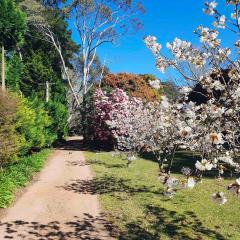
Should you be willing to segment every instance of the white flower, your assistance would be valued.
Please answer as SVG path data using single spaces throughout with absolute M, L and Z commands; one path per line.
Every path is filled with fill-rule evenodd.
M 238 40 L 235 42 L 235 46 L 238 48 L 240 48 L 240 40 Z
M 208 134 L 206 138 L 209 143 L 218 145 L 219 144 L 223 144 L 224 142 L 222 138 L 222 135 L 219 133 L 218 133 L 212 132 L 214 133 L 210 133 L 209 136 Z
M 236 167 L 238 164 L 234 162 L 231 156 L 227 155 L 226 156 L 222 156 L 218 158 L 218 160 L 226 163 L 234 167 Z
M 213 26 L 219 28 L 223 28 L 224 30 L 225 26 L 225 23 L 226 19 L 225 15 L 221 15 L 223 16 L 219 16 L 221 17 L 216 21 L 213 23 Z
M 183 87 L 180 89 L 180 93 L 186 95 L 190 92 L 191 92 L 192 88 L 188 87 Z
M 213 193 L 212 195 L 212 199 L 217 203 L 220 205 L 222 205 L 226 203 L 227 202 L 227 198 L 225 197 L 223 192 L 216 192 L 218 193 Z
M 189 136 L 190 132 L 191 134 L 192 129 L 191 128 L 187 126 L 188 127 L 185 127 L 181 129 L 180 128 L 179 134 L 181 137 L 185 137 Z
M 147 47 L 151 50 L 154 55 L 158 55 L 159 54 L 162 47 L 158 42 L 157 44 L 157 40 L 156 37 L 152 36 L 147 36 L 149 37 L 145 37 L 144 40 L 145 43 Z
M 178 186 L 179 184 L 179 183 L 178 179 L 174 177 L 170 177 L 170 179 L 169 177 L 165 183 L 165 186 L 168 188 L 173 188 Z
M 208 8 L 204 9 L 203 8 L 204 13 L 209 15 L 213 15 L 215 13 L 215 9 L 217 6 L 217 2 L 215 1 L 213 1 L 209 3 L 207 2 L 206 1 L 205 6 Z
M 212 83 L 212 88 L 215 88 L 217 90 L 224 90 L 225 88 L 226 87 L 222 84 L 221 83 L 221 82 L 217 80 Z
M 236 95 L 233 97 L 240 98 L 240 88 L 239 86 L 236 90 L 234 95 Z
M 129 155 L 127 158 L 128 161 L 131 162 L 134 160 L 136 160 L 136 157 L 133 155 Z
M 234 13 L 231 13 L 231 18 L 235 20 L 236 20 L 237 16 L 235 11 Z
M 161 87 L 160 82 L 157 78 L 156 80 L 150 81 L 149 80 L 149 85 L 153 88 L 159 90 Z
M 171 61 L 167 61 L 164 57 L 160 56 L 158 56 L 156 60 L 156 66 L 159 71 L 163 73 L 165 73 L 166 69 L 172 65 L 173 63 Z
M 202 159 L 204 160 L 201 160 L 201 162 L 197 161 L 195 165 L 195 166 L 198 170 L 203 171 L 208 170 L 208 171 L 212 169 L 213 168 L 213 164 L 207 160 L 206 159 Z
M 197 28 L 200 32 L 201 38 L 200 36 L 200 41 L 203 43 L 207 43 L 210 47 L 215 48 L 219 46 L 220 45 L 220 41 L 221 40 L 217 39 L 219 32 L 215 30 L 210 30 L 209 28 L 205 28 L 201 26 Z
M 196 183 L 193 177 L 189 177 L 191 178 L 188 178 L 187 183 L 187 188 L 192 189 L 193 189 Z
M 184 175 L 189 176 L 191 174 L 192 170 L 191 169 L 187 167 L 183 167 L 181 170 L 181 171 Z
M 227 189 L 234 195 L 239 195 L 240 193 L 240 178 L 239 178 L 237 179 L 236 179 L 235 183 L 233 183 L 229 185 L 228 185 Z
M 167 97 L 165 96 L 161 96 L 161 106 L 165 109 L 169 107 L 170 105 L 170 104 Z

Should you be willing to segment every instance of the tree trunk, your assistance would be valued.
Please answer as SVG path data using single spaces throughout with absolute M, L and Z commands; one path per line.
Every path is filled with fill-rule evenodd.
M 88 67 L 84 66 L 83 73 L 83 94 L 84 96 L 87 92 L 87 79 L 88 81 L 87 76 L 87 71 L 88 73 L 87 68 Z
M 160 153 L 156 153 L 155 155 L 157 159 L 160 173 L 163 173 L 162 169 L 163 171 L 163 159 L 165 158 L 161 158 L 161 154 Z
M 170 174 L 171 169 L 172 165 L 176 150 L 178 146 L 176 145 L 175 145 L 171 153 L 170 160 L 168 166 L 167 173 Z
M 2 72 L 1 76 L 2 80 L 2 89 L 4 92 L 6 88 L 5 83 L 5 52 L 4 45 L 2 45 Z

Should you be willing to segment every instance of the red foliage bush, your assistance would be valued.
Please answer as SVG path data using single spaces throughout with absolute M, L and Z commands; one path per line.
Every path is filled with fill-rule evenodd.
M 156 90 L 150 87 L 148 83 L 145 81 L 143 77 L 138 75 L 126 73 L 121 73 L 117 74 L 110 74 L 106 75 L 103 79 L 103 86 L 108 86 L 114 89 L 119 88 L 123 90 L 133 97 L 137 97 L 149 101 L 153 101 L 160 100 L 160 93 Z

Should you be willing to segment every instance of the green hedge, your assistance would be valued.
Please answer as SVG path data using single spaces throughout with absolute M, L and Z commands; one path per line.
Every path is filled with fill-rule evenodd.
M 0 167 L 4 167 L 8 163 L 17 161 L 19 157 L 25 156 L 29 154 L 51 146 L 56 141 L 63 138 L 67 133 L 67 125 L 68 111 L 62 103 L 52 101 L 46 104 L 45 102 L 36 97 L 28 98 L 21 97 L 14 93 L 0 91 Z

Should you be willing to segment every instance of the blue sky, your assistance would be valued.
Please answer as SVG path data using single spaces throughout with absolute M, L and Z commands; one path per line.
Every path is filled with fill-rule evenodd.
M 178 76 L 172 72 L 162 75 L 155 67 L 155 63 L 154 58 L 149 50 L 145 46 L 143 42 L 144 36 L 151 35 L 155 35 L 163 46 L 164 49 L 167 42 L 172 40 L 176 37 L 193 42 L 194 45 L 198 46 L 199 44 L 198 38 L 192 32 L 200 25 L 211 27 L 211 23 L 213 22 L 213 18 L 204 14 L 202 10 L 204 6 L 204 1 L 200 0 L 171 0 L 167 1 L 159 0 L 142 0 L 146 13 L 140 17 L 140 18 L 144 25 L 144 29 L 134 35 L 123 36 L 115 45 L 105 45 L 98 49 L 98 55 L 102 61 L 106 57 L 108 61 L 108 66 L 112 73 L 127 72 L 139 74 L 147 73 L 154 74 L 163 81 L 174 77 L 178 78 Z M 221 34 L 223 45 L 227 46 L 233 41 L 234 37 L 231 33 L 225 31 Z M 219 10 L 227 15 L 226 8 L 224 0 L 219 0 Z M 73 38 L 76 38 L 74 31 L 73 33 Z

